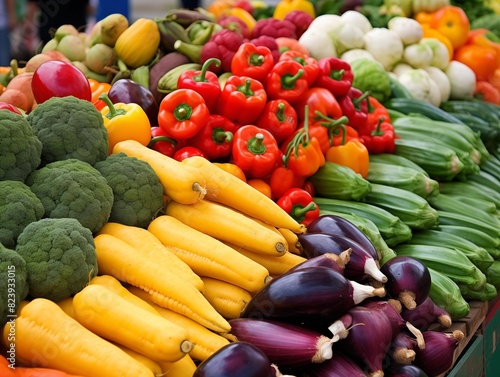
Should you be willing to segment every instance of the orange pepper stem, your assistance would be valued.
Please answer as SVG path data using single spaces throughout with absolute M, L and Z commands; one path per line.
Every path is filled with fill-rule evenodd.
M 287 167 L 288 161 L 292 152 L 292 150 L 297 158 L 299 154 L 299 145 L 307 146 L 310 142 L 309 127 L 308 121 L 309 113 L 309 109 L 307 105 L 305 107 L 305 118 L 303 128 L 298 131 L 294 136 L 287 146 L 286 151 L 283 157 L 283 162 L 285 167 Z
M 109 111 L 106 115 L 107 119 L 111 119 L 117 116 L 126 114 L 126 111 L 123 109 L 116 109 L 114 105 L 110 99 L 107 93 L 102 93 L 99 97 L 99 99 L 105 102 L 106 106 L 108 106 L 109 110 Z
M 345 125 L 349 120 L 347 116 L 343 116 L 337 119 L 334 119 L 323 114 L 316 109 L 315 114 L 317 118 L 327 120 L 324 122 L 318 122 L 320 124 L 328 129 L 328 136 L 330 141 L 332 140 L 334 133 L 341 129 L 342 131 L 342 138 L 341 145 L 345 144 L 347 131 Z

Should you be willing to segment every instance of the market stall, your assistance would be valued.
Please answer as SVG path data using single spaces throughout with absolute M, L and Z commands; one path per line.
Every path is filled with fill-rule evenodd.
M 0 67 L 0 263 L 5 289 L 1 291 L 2 376 L 40 375 L 86 377 L 365 376 L 493 377 L 498 369 L 497 335 L 500 330 L 500 62 L 499 15 L 494 3 L 439 1 L 384 1 L 356 2 L 284 0 L 271 5 L 255 0 L 215 0 L 204 9 L 174 9 L 155 19 L 143 18 L 132 21 L 118 12 L 104 17 L 86 35 L 71 25 L 62 25 L 28 62 L 12 60 L 10 67 Z

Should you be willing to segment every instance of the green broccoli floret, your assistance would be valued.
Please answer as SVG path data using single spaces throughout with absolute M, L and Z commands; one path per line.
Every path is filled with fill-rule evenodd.
M 105 160 L 96 163 L 94 167 L 104 176 L 112 189 L 114 194 L 114 200 L 109 221 L 118 222 L 127 225 L 146 228 L 158 212 L 163 206 L 163 187 L 156 173 L 147 162 L 135 158 L 122 153 L 109 155 Z
M 0 181 L 0 242 L 6 247 L 15 247 L 17 238 L 24 228 L 30 223 L 41 219 L 44 214 L 44 207 L 40 200 L 24 182 L 7 180 L 5 181 Z
M 18 237 L 18 242 L 15 250 L 26 261 L 27 277 L 29 288 L 29 297 L 34 298 L 45 298 L 56 302 L 74 295 L 86 286 L 91 279 L 97 275 L 98 270 L 96 250 L 93 236 L 89 229 L 81 225 L 76 219 L 68 218 L 46 218 L 29 224 Z
M 36 170 L 26 178 L 26 184 L 30 186 L 31 190 L 41 201 L 45 210 L 44 217 L 55 218 L 75 218 L 83 225 L 95 233 L 108 221 L 113 203 L 113 191 L 99 171 L 87 163 L 77 159 L 65 159 L 67 160 L 56 161 Z
M 43 145 L 41 156 L 43 164 L 66 159 L 75 158 L 93 165 L 97 162 L 105 159 L 108 154 L 108 136 L 101 113 L 88 101 L 70 96 L 66 97 L 53 97 L 39 105 L 26 117 Z
M 0 326 L 4 326 L 8 322 L 9 316 L 14 316 L 16 314 L 19 303 L 27 297 L 29 288 L 27 281 L 27 276 L 26 261 L 16 252 L 6 247 L 0 243 Z
M 8 110 L 0 110 L 0 180 L 9 180 L 24 181 L 29 174 L 39 166 L 41 162 L 42 144 L 24 116 L 12 112 Z

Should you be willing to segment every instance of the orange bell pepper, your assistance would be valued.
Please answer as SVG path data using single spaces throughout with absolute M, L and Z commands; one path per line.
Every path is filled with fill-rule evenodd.
M 497 53 L 494 48 L 487 46 L 483 46 L 472 44 L 466 44 L 456 49 L 454 56 L 454 60 L 458 61 L 466 65 L 474 71 L 477 81 L 489 81 L 497 67 Z
M 448 5 L 450 6 L 445 6 L 432 13 L 432 17 L 429 21 L 429 26 L 434 29 L 439 31 L 444 35 L 449 38 L 454 48 L 457 48 L 465 44 L 470 30 L 470 22 L 468 17 L 464 10 L 458 6 Z
M 493 104 L 500 105 L 500 91 L 494 86 L 490 82 L 484 81 L 476 81 L 476 87 L 474 93 L 474 97 Z
M 494 72 L 492 77 L 489 82 L 496 88 L 500 91 L 500 68 L 497 68 Z
M 233 7 L 236 1 L 234 0 L 217 0 L 210 2 L 207 7 L 207 11 L 214 15 L 215 18 L 222 16 L 225 11 L 230 8 Z
M 104 93 L 108 93 L 111 88 L 111 84 L 106 82 L 100 82 L 94 79 L 88 79 L 89 82 L 92 94 L 92 98 L 91 100 L 95 107 L 99 110 L 100 110 L 107 105 L 106 104 L 103 100 L 99 99 L 99 96 Z
M 351 139 L 344 144 L 330 147 L 326 154 L 325 159 L 327 161 L 337 163 L 349 167 L 366 179 L 368 174 L 369 164 L 369 152 L 365 145 L 358 139 Z

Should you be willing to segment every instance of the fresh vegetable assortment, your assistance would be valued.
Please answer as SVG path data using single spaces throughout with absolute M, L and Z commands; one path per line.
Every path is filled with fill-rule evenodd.
M 450 330 L 451 322 L 469 314 L 469 300 L 490 301 L 500 288 L 500 138 L 499 45 L 478 7 L 471 19 L 458 2 L 386 1 L 349 9 L 327 1 L 281 0 L 275 7 L 255 0 L 216 0 L 204 10 L 174 9 L 158 20 L 140 19 L 132 23 L 117 13 L 100 20 L 87 36 L 66 25 L 22 68 L 16 60 L 0 72 L 0 152 L 0 222 L 8 227 L 0 233 L 0 274 L 11 277 L 10 266 L 16 266 L 16 292 L 12 304 L 7 287 L 2 292 L 2 373 L 15 376 L 25 373 L 94 376 L 352 376 L 441 375 L 452 368 L 465 333 Z M 47 347 L 58 349 L 58 357 L 47 357 Z

